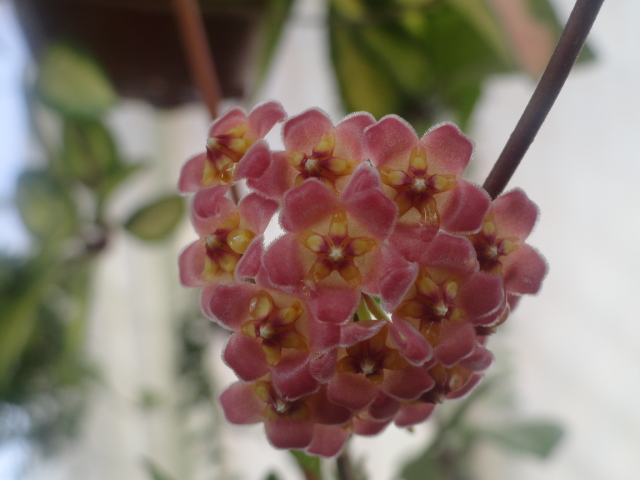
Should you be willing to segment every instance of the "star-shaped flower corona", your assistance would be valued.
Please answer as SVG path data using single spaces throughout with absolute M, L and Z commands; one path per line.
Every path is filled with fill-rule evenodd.
M 257 106 L 248 114 L 240 107 L 233 108 L 213 122 L 210 128 L 205 152 L 191 158 L 183 167 L 179 181 L 179 190 L 183 193 L 191 193 L 208 186 L 234 184 L 239 178 L 255 178 L 263 174 L 270 161 L 270 153 L 265 142 L 260 140 L 268 133 L 275 124 L 284 120 L 286 114 L 278 102 L 267 102 Z
M 221 393 L 220 400 L 227 419 L 234 424 L 263 423 L 268 440 L 275 448 L 301 449 L 312 455 L 336 456 L 351 435 L 377 435 L 390 425 L 406 428 L 429 419 L 437 404 L 467 395 L 481 380 L 494 359 L 487 346 L 488 339 L 506 319 L 520 296 L 537 293 L 548 267 L 540 255 L 525 242 L 538 217 L 537 207 L 518 188 L 491 201 L 485 191 L 461 178 L 472 155 L 473 143 L 450 122 L 435 126 L 420 139 L 404 120 L 390 115 L 377 122 L 366 112 L 350 115 L 336 125 L 320 109 L 310 109 L 284 123 L 284 150 L 272 152 L 261 138 L 284 114 L 278 104 L 269 101 L 247 115 L 235 108 L 212 125 L 207 153 L 188 161 L 181 176 L 181 190 L 196 192 L 191 205 L 191 220 L 199 237 L 182 252 L 179 262 L 182 284 L 201 288 L 201 311 L 231 333 L 221 357 L 240 379 Z M 276 213 L 284 234 L 265 245 L 262 233 Z M 244 177 L 249 191 L 237 205 L 229 197 L 229 185 Z

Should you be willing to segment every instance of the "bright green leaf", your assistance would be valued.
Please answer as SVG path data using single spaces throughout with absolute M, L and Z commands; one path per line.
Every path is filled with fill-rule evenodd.
M 485 437 L 506 448 L 519 452 L 531 454 L 541 458 L 545 458 L 549 456 L 555 447 L 557 446 L 563 435 L 563 429 L 556 423 L 545 421 L 531 421 L 527 422 L 516 422 L 498 427 L 492 427 L 478 431 Z
M 93 118 L 100 116 L 116 103 L 117 95 L 102 69 L 92 57 L 64 44 L 54 44 L 45 54 L 39 72 L 36 89 L 42 101 L 62 115 L 74 117 Z
M 305 474 L 305 478 L 312 480 L 321 480 L 322 476 L 321 463 L 319 457 L 310 456 L 299 450 L 289 450 L 289 452 L 295 459 L 302 472 Z
M 124 227 L 131 233 L 142 240 L 149 241 L 159 240 L 169 235 L 178 224 L 183 215 L 184 209 L 184 202 L 183 198 L 177 195 L 171 195 L 155 201 L 143 207 L 135 213 L 125 222 Z
M 29 231 L 36 236 L 49 242 L 65 238 L 74 232 L 78 223 L 75 205 L 63 187 L 50 175 L 45 171 L 23 171 L 18 180 L 16 201 L 22 220 Z

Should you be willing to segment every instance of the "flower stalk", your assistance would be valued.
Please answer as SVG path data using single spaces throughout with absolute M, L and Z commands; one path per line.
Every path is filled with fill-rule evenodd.
M 602 5 L 605 0 L 577 0 L 557 45 L 545 70 L 530 100 L 498 159 L 482 187 L 495 199 L 505 188 L 541 127 L 561 90 L 583 46 Z

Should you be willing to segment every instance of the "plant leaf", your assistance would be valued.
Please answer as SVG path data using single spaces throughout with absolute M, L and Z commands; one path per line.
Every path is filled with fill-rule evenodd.
M 70 235 L 76 230 L 78 223 L 75 205 L 63 187 L 46 171 L 29 170 L 22 173 L 19 178 L 16 193 L 16 201 L 22 220 L 29 231 L 34 235 L 49 242 L 59 240 Z
M 182 218 L 184 211 L 184 201 L 182 197 L 178 195 L 169 195 L 144 206 L 132 215 L 124 224 L 124 228 L 141 240 L 152 241 L 163 239 L 173 231 Z
M 102 115 L 117 102 L 117 94 L 101 68 L 91 56 L 67 45 L 59 43 L 51 46 L 45 54 L 40 69 L 36 85 L 36 89 L 42 101 L 51 108 L 64 116 L 87 118 L 94 118 Z
M 88 186 L 94 188 L 101 184 L 110 171 L 115 170 L 120 162 L 115 142 L 110 132 L 100 121 L 92 120 L 79 120 L 70 118 L 65 121 L 63 132 L 63 153 L 64 165 L 67 172 Z
M 173 480 L 173 477 L 170 476 L 165 472 L 154 462 L 149 458 L 145 457 L 143 462 L 145 469 L 151 478 L 153 480 Z
M 525 422 L 516 422 L 497 427 L 485 428 L 478 431 L 484 437 L 493 441 L 499 445 L 512 450 L 524 453 L 532 454 L 540 458 L 545 458 L 549 456 L 561 439 L 563 435 L 563 428 L 556 423 L 548 421 L 527 421 Z
M 321 463 L 319 457 L 310 456 L 303 452 L 298 450 L 289 450 L 289 453 L 293 456 L 304 475 L 307 480 L 321 480 L 322 478 Z

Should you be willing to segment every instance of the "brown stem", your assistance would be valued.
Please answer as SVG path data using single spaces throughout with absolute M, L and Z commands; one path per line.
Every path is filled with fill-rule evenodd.
M 201 13 L 196 0 L 173 0 L 174 7 L 177 19 L 180 34 L 193 80 L 212 118 L 216 118 L 218 114 L 218 107 L 222 96 L 220 85 L 209 45 Z M 237 204 L 239 200 L 239 192 L 234 184 L 230 189 L 232 200 Z
M 531 98 L 520 119 L 483 186 L 492 198 L 497 197 L 503 190 L 515 171 L 547 116 L 566 80 L 582 48 L 604 0 L 577 0 L 558 43 L 546 68 Z
M 348 454 L 346 449 L 336 458 L 337 470 L 339 480 L 358 480 L 354 473 L 352 465 Z
M 221 97 L 221 92 L 217 75 L 214 64 L 200 10 L 196 0 L 173 0 L 174 7 L 182 40 L 192 77 L 213 119 L 218 115 L 218 107 Z

